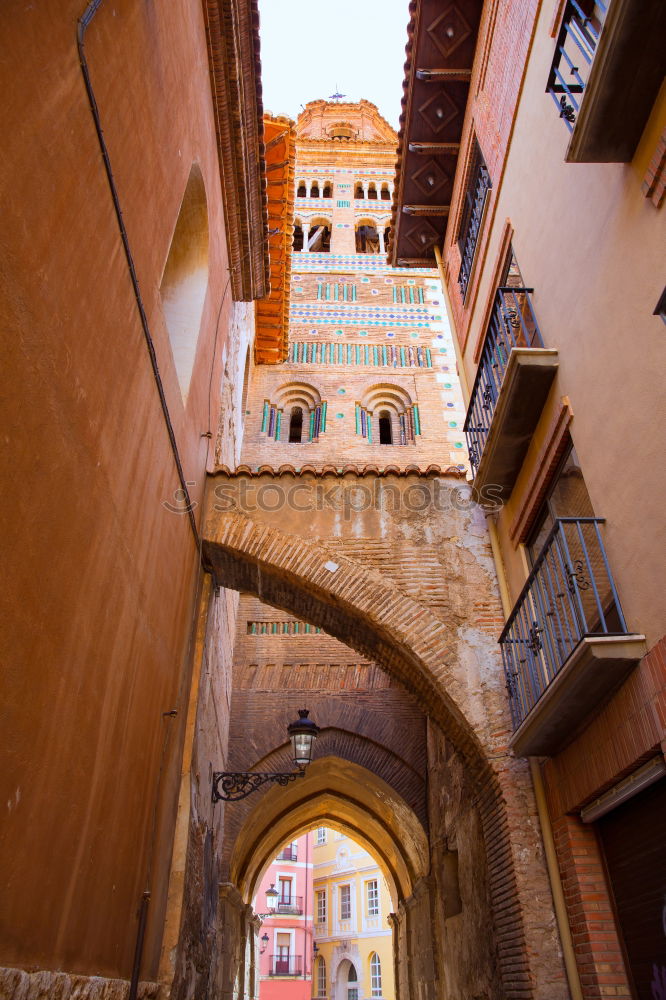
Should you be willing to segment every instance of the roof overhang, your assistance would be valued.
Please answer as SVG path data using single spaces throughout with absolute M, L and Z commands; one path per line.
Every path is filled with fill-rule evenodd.
M 270 277 L 270 293 L 256 302 L 255 362 L 261 364 L 274 364 L 284 361 L 287 357 L 291 268 L 291 250 L 293 239 L 294 204 L 295 134 L 294 122 L 287 117 L 264 115 L 264 140 L 268 202 Z
M 266 191 L 264 184 L 263 116 L 260 61 L 258 0 L 202 0 L 208 40 L 209 63 L 214 110 L 233 298 L 238 301 L 249 301 L 266 295 L 269 288 L 269 260 L 267 240 Z
M 435 267 L 434 246 L 443 244 L 448 221 L 477 41 L 483 0 L 459 0 L 443 5 L 441 0 L 414 0 L 410 5 L 411 19 L 409 23 L 398 152 L 389 255 L 389 262 L 394 266 Z

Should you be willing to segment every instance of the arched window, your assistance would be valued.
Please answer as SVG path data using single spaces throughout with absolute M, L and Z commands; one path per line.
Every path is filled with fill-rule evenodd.
M 393 442 L 391 416 L 388 410 L 380 411 L 378 420 L 379 426 L 379 443 L 391 445 Z
M 368 199 L 377 200 L 377 191 L 376 187 L 374 183 L 370 183 L 368 191 Z
M 305 182 L 301 181 L 298 185 L 297 192 L 297 197 L 301 198 L 307 197 L 307 191 L 306 187 Z
M 332 187 L 330 182 L 326 182 L 324 186 L 323 191 L 322 198 L 332 198 Z
M 366 254 L 379 252 L 379 240 L 376 226 L 372 220 L 362 221 L 357 225 L 356 236 L 356 253 L 362 253 Z
M 347 1000 L 358 1000 L 358 985 L 357 987 L 358 978 L 356 970 L 353 964 L 350 963 L 347 979 Z
M 390 200 L 390 193 L 389 188 L 387 183 L 383 183 L 381 190 L 381 200 Z
M 370 966 L 371 990 L 371 997 L 382 997 L 381 965 L 380 960 L 376 952 L 371 955 Z
M 298 406 L 294 406 L 291 411 L 289 430 L 289 443 L 299 443 L 302 441 L 303 419 L 303 412 L 302 408 Z
M 314 181 L 311 188 L 310 193 L 310 198 L 319 198 L 320 194 L 318 181 Z
M 208 283 L 209 261 L 209 238 L 207 204 L 204 183 L 200 168 L 195 164 L 191 169 L 176 222 L 160 285 L 160 296 L 182 398 L 186 401 L 190 385 L 201 321 Z
M 317 982 L 317 998 L 325 998 L 327 994 L 326 965 L 325 961 L 323 957 L 319 957 L 317 967 L 317 977 L 316 984 Z
M 364 191 L 363 187 L 361 183 L 357 182 L 355 190 L 355 199 L 364 199 Z

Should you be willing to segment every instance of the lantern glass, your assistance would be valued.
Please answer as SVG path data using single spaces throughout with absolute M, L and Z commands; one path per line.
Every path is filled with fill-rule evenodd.
M 273 883 L 270 887 L 266 892 L 266 900 L 267 908 L 270 912 L 274 912 L 276 910 L 278 897 L 279 897 L 279 892 L 275 888 Z
M 311 762 L 313 743 L 319 732 L 319 728 L 308 716 L 308 710 L 299 710 L 299 719 L 288 726 L 288 731 L 292 744 L 293 758 L 296 766 L 303 768 Z

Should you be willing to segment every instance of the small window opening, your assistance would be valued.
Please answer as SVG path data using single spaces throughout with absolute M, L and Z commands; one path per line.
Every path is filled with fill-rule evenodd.
M 384 410 L 379 413 L 379 443 L 391 445 L 393 443 L 392 438 L 392 433 L 391 418 L 389 412 Z
M 297 192 L 297 197 L 302 198 L 307 197 L 307 192 L 305 184 L 301 183 L 298 187 Z
M 289 443 L 300 443 L 302 439 L 303 417 L 303 412 L 301 407 L 293 407 L 291 412 L 289 430 Z
M 296 224 L 294 227 L 293 248 L 294 251 L 298 251 L 302 250 L 303 246 L 303 230 L 300 224 Z
M 330 184 L 326 184 L 323 189 L 323 198 L 331 198 L 332 196 L 332 189 Z
M 311 186 L 310 198 L 319 198 L 320 195 L 318 183 L 316 182 Z
M 381 200 L 390 200 L 390 192 L 387 184 L 383 184 L 381 192 Z
M 363 188 L 361 184 L 357 184 L 356 186 L 355 193 L 355 198 L 358 199 L 363 199 L 364 197 L 364 192 Z
M 375 185 L 371 184 L 368 191 L 368 199 L 377 200 L 377 191 Z

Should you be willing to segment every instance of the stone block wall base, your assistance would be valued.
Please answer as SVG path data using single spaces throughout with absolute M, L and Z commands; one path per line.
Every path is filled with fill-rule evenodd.
M 64 972 L 44 970 L 30 973 L 19 969 L 9 968 L 0 968 L 0 1000 L 126 1000 L 131 985 L 128 980 L 69 974 Z M 138 1000 L 166 1000 L 167 992 L 161 984 L 149 982 L 140 982 L 138 989 Z

